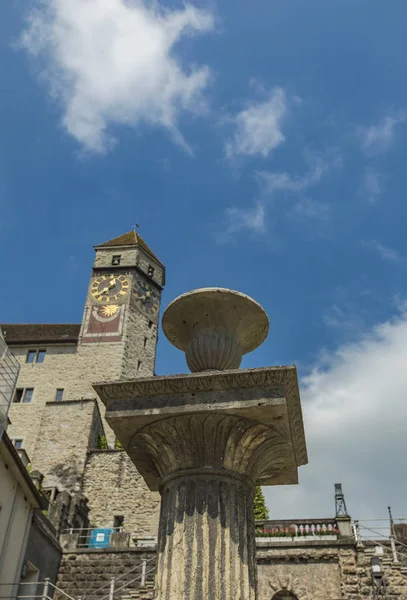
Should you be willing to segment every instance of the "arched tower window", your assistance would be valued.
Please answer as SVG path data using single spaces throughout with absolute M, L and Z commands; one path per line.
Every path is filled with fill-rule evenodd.
M 278 592 L 272 597 L 272 600 L 285 600 L 289 599 L 294 600 L 298 600 L 297 596 L 296 596 L 291 592 L 287 590 L 282 590 Z

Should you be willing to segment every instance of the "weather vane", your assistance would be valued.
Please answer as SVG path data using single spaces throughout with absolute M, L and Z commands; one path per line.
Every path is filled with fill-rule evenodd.
M 137 223 L 135 223 L 134 228 L 135 229 L 140 227 L 141 226 Z

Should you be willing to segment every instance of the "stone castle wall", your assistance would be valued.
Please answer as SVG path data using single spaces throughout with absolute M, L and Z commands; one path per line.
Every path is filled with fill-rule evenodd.
M 160 495 L 150 491 L 128 456 L 124 451 L 105 450 L 89 452 L 84 475 L 82 492 L 87 496 L 91 510 L 90 517 L 92 524 L 104 527 L 113 527 L 114 515 L 124 515 L 124 528 L 129 532 L 140 535 L 157 535 L 160 504 Z
M 88 451 L 91 447 L 95 448 L 99 434 L 103 431 L 96 400 L 83 400 L 47 403 L 44 407 L 37 440 L 32 458 L 32 462 L 36 469 L 45 475 L 43 486 L 48 487 L 56 486 L 61 490 L 80 490 Z
M 40 346 L 46 349 L 45 359 L 43 363 L 26 363 L 27 350 L 36 348 L 31 346 L 17 347 L 13 348 L 13 352 L 21 364 L 20 372 L 17 383 L 17 388 L 34 388 L 32 403 L 12 403 L 10 410 L 10 420 L 9 437 L 14 438 L 23 438 L 23 445 L 32 461 L 39 434 L 44 410 L 46 404 L 55 400 L 57 389 L 64 389 L 63 401 L 96 398 L 96 394 L 91 383 L 107 379 L 111 380 L 120 379 L 122 371 L 123 349 L 121 344 L 103 343 L 104 344 L 57 346 Z M 114 442 L 114 434 L 105 421 L 104 426 L 110 442 Z M 104 414 L 104 406 L 100 401 L 100 412 Z M 71 426 L 76 426 L 74 416 Z M 33 468 L 40 469 L 36 463 Z M 56 443 L 58 438 L 53 438 Z
M 43 410 L 47 402 L 54 402 L 56 395 L 56 390 L 60 388 L 64 389 L 64 397 L 70 398 L 70 383 L 78 377 L 75 366 L 77 362 L 77 345 L 57 346 L 47 345 L 35 347 L 31 346 L 13 347 L 12 352 L 20 363 L 20 371 L 17 382 L 17 388 L 35 388 L 31 403 L 12 403 L 9 414 L 11 422 L 8 431 L 10 438 L 23 438 L 23 445 L 28 455 L 32 459 L 41 423 Z M 26 357 L 29 349 L 46 349 L 47 352 L 43 363 L 26 363 Z
M 86 600 L 100 600 L 109 594 L 109 584 L 113 577 L 118 580 L 117 587 L 129 583 L 136 578 L 141 575 L 141 567 L 143 559 L 148 560 L 147 570 L 154 569 L 155 563 L 155 550 L 129 548 L 121 550 L 102 549 L 80 550 L 64 553 L 59 572 L 57 586 L 73 598 L 86 598 Z M 66 596 L 62 594 L 55 594 L 54 600 L 66 600 Z M 150 572 L 147 576 L 147 581 L 152 582 L 154 578 L 154 572 Z M 140 583 L 134 582 L 127 589 L 137 588 Z M 116 598 L 120 598 L 122 593 L 118 592 Z
M 257 558 L 258 562 L 258 600 L 270 600 L 277 591 L 287 589 L 297 596 L 299 600 L 374 600 L 373 592 L 370 561 L 375 547 L 364 547 L 356 548 L 354 543 L 347 543 L 340 540 L 335 542 L 317 542 L 277 545 L 258 548 Z M 407 600 L 407 571 L 387 558 L 382 561 L 384 576 L 387 586 L 388 600 Z
M 270 544 L 267 548 L 263 545 L 257 549 L 258 576 L 258 600 L 271 600 L 278 591 L 287 590 L 293 593 L 299 600 L 373 600 L 373 590 L 371 581 L 370 560 L 374 548 L 357 548 L 352 544 L 339 540 L 334 542 L 317 542 L 278 545 Z M 140 558 L 151 558 L 154 554 L 153 550 L 143 552 L 139 549 L 127 549 L 120 550 L 108 549 L 103 551 L 85 550 L 64 553 L 58 583 L 61 588 L 75 598 L 82 595 L 79 592 L 88 581 L 91 588 L 95 589 L 112 578 L 124 574 L 130 569 L 140 563 Z M 396 566 L 391 562 L 384 560 L 383 568 L 387 586 L 388 600 L 407 600 L 407 570 Z M 96 600 L 99 595 L 90 596 L 89 600 Z

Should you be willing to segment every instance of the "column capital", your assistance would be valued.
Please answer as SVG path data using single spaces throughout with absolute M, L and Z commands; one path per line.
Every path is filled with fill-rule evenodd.
M 294 366 L 240 370 L 233 370 L 141 379 L 133 381 L 94 385 L 95 389 L 106 405 L 106 419 L 151 489 L 160 490 L 162 478 L 179 469 L 210 466 L 229 469 L 248 476 L 259 486 L 298 483 L 298 466 L 307 463 L 307 457 L 296 370 Z

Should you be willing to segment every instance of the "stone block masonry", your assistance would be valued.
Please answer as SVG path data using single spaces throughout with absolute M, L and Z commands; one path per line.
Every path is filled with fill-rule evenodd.
M 155 551 L 146 549 L 130 548 L 121 550 L 117 549 L 87 549 L 64 553 L 59 572 L 57 586 L 73 598 L 81 598 L 85 600 L 100 600 L 108 595 L 110 582 L 113 577 L 117 580 L 116 588 L 126 584 L 131 584 L 115 597 L 119 598 L 131 589 L 137 589 L 140 585 L 139 581 L 131 582 L 141 575 L 143 559 L 149 560 L 147 570 L 153 569 L 155 565 Z M 154 570 L 147 574 L 147 582 L 154 582 Z M 62 594 L 55 594 L 54 600 L 66 600 L 66 596 Z
M 312 541 L 306 544 L 291 543 L 263 545 L 257 549 L 258 579 L 258 600 L 271 600 L 276 593 L 283 590 L 289 591 L 300 600 L 373 600 L 373 591 L 371 583 L 370 559 L 375 547 L 357 548 L 353 545 L 339 540 L 330 542 Z M 102 594 L 90 593 L 114 577 L 125 575 L 122 581 L 130 581 L 129 570 L 140 565 L 143 558 L 148 560 L 156 555 L 153 549 L 135 549 L 77 550 L 73 552 L 64 552 L 59 576 L 58 585 L 74 598 L 80 597 L 86 600 L 101 600 Z M 388 592 L 388 600 L 407 600 L 407 575 L 405 568 L 384 562 L 383 566 Z M 123 597 L 134 597 L 128 593 L 123 591 Z M 149 581 L 153 579 L 150 574 Z
M 278 545 L 270 543 L 268 548 L 258 548 L 257 556 L 258 568 L 258 600 L 270 600 L 277 591 L 288 590 L 301 600 L 374 600 L 373 592 L 370 560 L 375 551 L 375 546 L 356 548 L 355 544 L 339 540 L 331 542 L 315 541 L 304 544 L 286 543 Z M 382 565 L 387 588 L 387 600 L 407 600 L 407 570 L 385 558 Z
M 82 491 L 88 499 L 91 510 L 90 518 L 93 525 L 112 528 L 115 515 L 120 515 L 124 517 L 123 525 L 126 531 L 136 535 L 157 535 L 160 504 L 160 495 L 149 490 L 143 479 L 130 459 L 124 451 L 116 450 L 104 450 L 100 451 L 92 451 L 88 453 L 84 475 Z
M 103 432 L 103 428 L 96 400 L 88 400 L 57 402 L 47 403 L 43 409 L 39 432 L 32 457 L 35 468 L 46 475 L 42 486 L 47 487 L 55 486 L 61 489 L 80 491 L 88 450 L 96 447 L 99 434 Z

